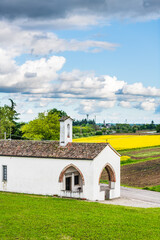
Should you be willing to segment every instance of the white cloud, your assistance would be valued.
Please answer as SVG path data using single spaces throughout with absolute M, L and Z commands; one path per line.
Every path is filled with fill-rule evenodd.
M 62 100 L 67 99 L 64 103 L 67 107 L 69 100 L 78 99 L 84 100 L 80 104 L 79 112 L 86 113 L 100 112 L 105 109 L 114 107 L 116 103 L 123 108 L 135 108 L 142 109 L 146 111 L 153 111 L 157 108 L 160 95 L 160 89 L 153 87 L 144 87 L 142 83 L 129 84 L 121 80 L 118 80 L 115 76 L 113 77 L 107 75 L 97 76 L 92 72 L 82 72 L 79 70 L 74 70 L 70 72 L 66 72 L 58 73 L 63 67 L 66 61 L 65 57 L 56 56 L 52 56 L 49 58 L 41 58 L 37 60 L 27 61 L 21 65 L 17 65 L 15 61 L 9 56 L 7 51 L 0 49 L 0 56 L 5 60 L 0 62 L 0 92 L 17 93 L 23 93 L 23 96 L 31 102 L 35 102 L 37 106 L 44 107 L 48 105 L 53 98 Z
M 33 110 L 31 109 L 29 109 L 25 112 L 28 114 L 33 114 Z
M 98 15 L 100 16 L 88 14 L 87 15 L 81 14 L 74 14 L 74 12 L 71 16 L 69 13 L 66 18 L 48 19 L 36 19 L 33 24 L 33 19 L 22 18 L 17 20 L 13 21 L 15 25 L 19 26 L 26 29 L 45 29 L 43 30 L 49 29 L 47 30 L 54 29 L 83 29 L 83 30 L 89 27 L 90 26 L 105 25 L 109 25 L 108 21 L 106 21 L 105 17 Z
M 88 100 L 84 100 L 82 101 L 81 101 L 80 105 L 77 110 L 81 114 L 88 114 L 97 113 L 103 111 L 105 109 L 106 109 L 114 107 L 115 103 L 115 101 L 104 101 Z
M 43 55 L 44 54 L 61 52 L 68 51 L 75 51 L 94 52 L 98 52 L 102 50 L 114 50 L 117 46 L 118 48 L 118 44 L 115 44 L 107 42 L 90 40 L 84 41 L 78 41 L 73 39 L 69 41 L 68 41 L 64 39 L 59 39 L 55 34 L 51 33 L 47 33 L 44 38 L 41 36 L 40 35 L 38 40 L 38 38 L 33 39 L 32 46 L 32 54 L 39 54 Z
M 93 73 L 81 72 L 77 70 L 73 70 L 71 73 L 63 72 L 60 76 L 61 84 L 59 90 L 59 91 L 65 93 L 66 91 L 66 98 L 68 94 L 72 94 L 71 95 L 75 94 L 77 98 L 81 98 L 96 99 L 110 99 L 114 100 L 116 98 L 116 94 L 115 93 L 123 87 L 125 83 L 124 81 L 118 81 L 116 77 L 104 76 L 96 77 Z
M 155 111 L 155 110 L 157 106 L 157 104 L 154 99 L 147 99 L 143 102 L 138 104 L 140 105 L 137 106 L 137 108 L 147 111 Z
M 64 28 L 68 27 L 73 28 L 73 26 L 80 27 L 88 25 L 97 25 L 97 22 L 101 22 L 101 18 L 104 18 L 107 23 L 110 20 L 121 19 L 129 19 L 135 21 L 143 21 L 152 20 L 160 18 L 160 4 L 159 0 L 101 0 L 97 1 L 93 0 L 84 1 L 80 0 L 73 1 L 73 0 L 60 0 L 49 1 L 51 0 L 41 1 L 40 5 L 38 0 L 30 1 L 31 0 L 25 1 L 21 5 L 19 0 L 14 0 L 14 5 L 12 0 L 6 1 L 0 1 L 0 16 L 3 18 L 18 22 L 18 21 L 28 27 L 40 26 L 60 28 L 64 27 Z
M 12 72 L 16 71 L 16 67 L 17 69 L 15 61 L 12 59 L 6 51 L 0 48 L 0 60 L 1 58 L 0 63 L 0 75 L 6 75 L 4 74 L 14 73 Z
M 123 88 L 123 93 L 126 94 L 134 95 L 149 96 L 156 96 L 160 97 L 160 89 L 158 89 L 154 87 L 147 87 L 147 88 L 143 86 L 143 85 L 140 81 L 139 83 L 135 83 L 131 85 L 127 85 L 127 83 Z
M 94 52 L 104 50 L 113 50 L 118 47 L 118 44 L 111 43 L 109 42 L 89 40 L 85 41 L 79 41 L 75 39 L 68 40 L 60 38 L 55 34 L 51 32 L 46 32 L 35 30 L 31 31 L 27 30 L 22 30 L 21 28 L 3 21 L 0 21 L 0 48 L 6 51 L 7 55 L 11 58 L 18 56 L 22 54 L 47 55 L 53 53 L 61 52 L 66 51 L 83 51 L 88 52 L 86 51 Z
M 6 74 L 1 74 L 0 77 L 0 87 L 1 91 L 7 91 L 18 92 L 38 93 L 42 93 L 49 92 L 51 87 L 50 81 L 58 79 L 57 71 L 59 71 L 62 67 L 65 62 L 65 58 L 63 57 L 53 56 L 48 59 L 48 60 L 44 58 L 34 61 L 28 61 L 22 65 L 21 66 L 15 65 L 15 69 L 16 70 L 11 73 Z
M 126 101 L 120 101 L 119 104 L 119 106 L 121 106 L 125 108 L 131 108 L 131 103 Z

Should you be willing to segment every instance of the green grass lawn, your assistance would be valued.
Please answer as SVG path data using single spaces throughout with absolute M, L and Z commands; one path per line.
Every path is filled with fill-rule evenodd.
M 131 158 L 127 160 L 122 160 L 121 162 L 121 166 L 129 164 L 132 164 L 142 162 L 153 160 L 156 160 L 160 158 L 160 149 L 159 151 L 160 146 L 154 146 L 156 147 L 139 148 L 135 149 L 121 150 L 117 151 L 123 156 L 130 156 Z M 139 158 L 141 159 L 134 159 L 134 157 Z M 146 149 L 146 153 L 145 151 Z
M 153 155 L 157 155 L 155 154 L 159 155 L 160 153 L 159 149 L 160 147 L 160 146 L 155 146 L 153 147 L 148 147 L 140 148 L 132 149 L 122 150 L 118 150 L 118 152 L 122 155 L 132 155 L 138 157 L 146 157 L 146 156 L 148 157 Z M 143 152 L 143 150 L 145 150 L 148 152 Z
M 142 188 L 146 190 L 147 190 L 160 192 L 160 185 L 156 185 L 158 186 L 146 187 Z
M 74 239 L 111 240 L 115 239 L 118 240 L 122 239 L 127 240 L 137 239 L 135 240 L 146 239 L 152 240 L 156 239 L 160 239 L 160 230 L 159 226 L 160 220 L 160 209 L 157 208 L 153 209 L 145 209 L 117 206 L 102 204 L 69 199 L 63 199 L 20 194 L 4 193 L 0 192 L 0 239 L 4 240 L 15 239 L 29 239 L 33 240 L 38 239 Z
M 148 161 L 160 159 L 160 157 L 148 157 L 150 158 L 139 159 L 135 159 L 129 158 L 131 159 L 126 160 L 122 161 L 124 160 L 121 161 L 121 166 L 130 164 L 134 164 Z

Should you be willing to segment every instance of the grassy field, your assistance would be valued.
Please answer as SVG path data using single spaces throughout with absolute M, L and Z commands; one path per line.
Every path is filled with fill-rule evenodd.
M 160 179 L 160 147 L 150 147 L 146 148 L 125 150 L 121 150 L 118 152 L 122 155 L 121 160 L 121 184 L 134 187 L 138 187 L 149 190 L 156 191 L 160 192 L 160 185 L 159 187 Z
M 97 203 L 88 202 L 69 199 L 61 199 L 49 197 L 26 195 L 22 194 L 0 193 L 0 239 L 4 240 L 17 239 L 28 239 L 35 240 L 46 239 L 55 240 L 59 239 L 76 240 L 84 239 L 101 240 L 118 240 L 125 239 L 135 240 L 160 239 L 160 230 L 159 226 L 160 214 L 160 209 L 157 208 L 153 209 L 144 209 L 118 206 L 108 205 Z
M 147 190 L 160 192 L 160 185 L 156 185 L 158 186 L 148 187 L 144 187 L 143 189 Z
M 135 240 L 160 239 L 160 230 L 159 226 L 160 220 L 160 208 L 146 209 L 118 206 L 87 202 L 78 200 L 54 198 L 46 196 L 27 195 L 23 194 L 6 193 L 0 192 L 0 240 L 13 240 L 18 239 L 37 240 L 62 240 L 86 240 Z M 118 136 L 120 135 L 111 137 L 111 145 L 117 149 L 122 149 L 121 146 L 127 150 L 118 150 L 122 156 L 127 156 L 128 160 L 122 160 L 121 175 L 122 184 L 129 186 L 141 187 L 149 190 L 160 191 L 160 143 L 159 141 L 160 135 L 152 136 L 156 137 L 157 143 L 153 137 L 151 136 L 124 136 Z M 150 147 L 147 145 L 154 139 L 154 141 Z M 138 138 L 138 145 L 135 144 L 136 138 Z M 107 183 L 106 176 L 103 180 Z M 145 145 L 145 148 L 139 148 L 143 146 Z
M 95 143 L 102 142 L 108 142 L 117 150 L 128 149 L 139 148 L 155 146 L 160 146 L 160 135 L 104 135 L 100 136 L 95 136 L 91 137 L 74 139 L 73 141 L 76 142 L 90 142 L 88 143 L 97 142 Z
M 121 166 L 123 165 L 132 164 L 136 163 L 143 162 L 147 161 L 160 159 L 160 147 L 158 146 L 154 147 L 150 147 L 138 149 L 121 150 L 117 151 L 121 154 Z

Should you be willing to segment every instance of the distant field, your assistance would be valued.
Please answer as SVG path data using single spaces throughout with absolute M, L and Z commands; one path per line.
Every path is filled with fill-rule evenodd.
M 160 209 L 156 208 L 150 209 L 146 209 L 127 207 L 108 205 L 92 202 L 87 202 L 78 200 L 54 198 L 45 196 L 27 195 L 22 194 L 4 193 L 0 192 L 0 239 L 5 240 L 13 240 L 18 239 L 25 240 L 29 239 L 34 240 L 80 240 L 84 239 L 89 240 L 124 240 L 128 239 L 133 240 L 141 239 L 150 240 L 158 240 L 160 235 L 159 221 L 160 217 Z
M 134 187 L 138 187 L 154 191 L 156 191 L 160 192 L 160 147 L 148 147 L 150 148 L 145 148 L 129 150 L 119 150 L 119 153 L 122 155 L 121 160 L 121 184 Z
M 148 187 L 148 190 L 160 191 L 160 188 L 154 186 L 158 186 L 160 183 L 160 157 L 159 159 L 143 162 L 138 163 L 134 164 L 125 165 L 121 167 L 121 184 L 129 186 L 144 188 Z
M 152 160 L 159 160 L 160 158 L 160 147 L 158 146 L 153 146 L 155 147 L 150 147 L 138 149 L 122 150 L 117 151 L 121 154 L 121 165 L 133 164 L 134 163 L 144 162 Z
M 103 142 L 109 142 L 113 148 L 114 147 L 116 150 L 129 149 L 140 148 L 154 146 L 160 146 L 160 135 L 104 135 L 100 136 L 96 136 L 84 138 L 75 139 L 72 141 L 77 142 L 86 142 L 91 143 L 96 142 L 94 143 Z

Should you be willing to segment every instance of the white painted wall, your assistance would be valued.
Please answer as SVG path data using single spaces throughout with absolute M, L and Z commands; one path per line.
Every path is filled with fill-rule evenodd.
M 107 163 L 108 163 L 111 165 L 115 172 L 116 177 L 116 181 L 117 182 L 113 183 L 114 187 L 114 189 L 111 189 L 110 192 L 110 199 L 116 198 L 120 197 L 120 156 L 118 156 L 108 145 L 94 160 L 93 165 L 94 163 L 93 170 L 93 184 L 94 188 L 93 193 L 93 199 L 98 200 L 104 200 L 104 191 L 102 192 L 100 192 L 99 178 L 100 176 L 101 171 L 102 171 Z
M 89 186 L 90 178 L 92 174 L 92 161 L 84 160 L 71 160 L 55 159 L 43 158 L 9 157 L 4 157 L 0 156 L 0 191 L 5 191 L 35 194 L 50 195 L 55 195 L 53 194 L 61 195 L 61 183 L 59 183 L 59 176 L 62 170 L 68 165 L 72 164 L 79 168 L 83 174 L 85 181 L 85 185 L 83 185 L 83 197 L 88 199 L 90 198 L 89 193 L 90 191 Z M 7 182 L 4 188 L 4 184 L 2 180 L 2 165 L 7 165 Z
M 67 146 L 65 145 L 69 142 L 72 142 L 72 120 L 73 119 L 69 118 L 64 121 L 60 121 L 60 145 L 63 146 Z M 69 126 L 69 137 L 68 134 L 68 124 Z
M 120 161 L 118 156 L 107 146 L 94 160 L 75 160 L 43 158 L 12 157 L 8 157 L 0 156 L 0 191 L 5 191 L 14 192 L 35 194 L 50 195 L 57 195 L 62 196 L 62 183 L 59 183 L 59 176 L 62 170 L 67 166 L 71 164 L 75 165 L 82 173 L 84 178 L 85 183 L 83 186 L 83 192 L 79 197 L 84 198 L 91 200 L 104 200 L 104 192 L 100 192 L 100 187 L 98 183 L 99 176 L 105 164 L 110 163 L 113 167 L 115 169 L 117 181 L 115 190 L 111 191 L 111 198 L 118 197 L 120 196 L 120 178 L 119 174 L 120 170 Z M 7 181 L 5 184 L 2 180 L 2 166 L 7 164 Z

